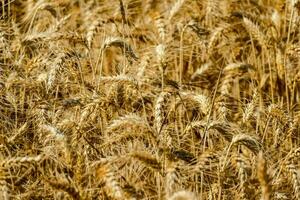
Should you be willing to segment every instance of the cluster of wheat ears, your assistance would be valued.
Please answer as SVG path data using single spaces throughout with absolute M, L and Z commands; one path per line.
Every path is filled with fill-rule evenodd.
M 300 28 L 300 3 L 296 0 L 116 0 L 1 0 L 0 41 L 0 199 L 73 199 L 77 200 L 102 199 L 131 200 L 152 199 L 173 200 L 276 199 L 281 200 L 300 199 Z

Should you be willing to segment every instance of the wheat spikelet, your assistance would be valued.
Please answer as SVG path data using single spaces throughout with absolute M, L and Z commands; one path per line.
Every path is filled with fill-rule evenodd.
M 197 77 L 200 76 L 206 72 L 210 70 L 209 69 L 212 65 L 213 64 L 209 62 L 202 65 L 202 66 L 195 71 L 191 77 L 191 80 L 193 80 Z
M 272 14 L 271 19 L 276 28 L 277 32 L 280 32 L 281 26 L 281 16 L 279 12 L 275 9 L 274 10 Z
M 59 20 L 57 22 L 53 28 L 53 32 L 57 32 L 58 31 L 64 26 L 67 21 L 71 16 L 70 14 L 68 15 L 67 15 L 63 17 Z
M 51 42 L 61 40 L 71 40 L 81 42 L 83 43 L 84 39 L 79 35 L 75 33 L 62 33 L 50 31 L 46 31 L 48 32 L 44 32 L 40 33 L 41 32 L 36 33 L 32 33 L 27 35 L 23 38 L 21 42 L 23 46 L 35 46 L 40 45 L 40 46 L 44 45 L 48 42 Z
M 231 64 L 226 65 L 223 70 L 223 71 L 225 74 L 235 71 L 247 71 L 252 68 L 252 66 L 248 64 L 244 63 L 229 63 Z
M 210 171 L 215 169 L 219 164 L 220 160 L 220 155 L 214 150 L 208 149 L 199 156 L 198 156 L 193 168 L 194 169 L 190 171 L 201 172 L 205 171 L 210 170 Z
M 191 130 L 195 130 L 200 129 L 203 131 L 206 127 L 208 131 L 209 130 L 213 129 L 217 130 L 227 141 L 231 141 L 231 140 L 233 136 L 231 132 L 232 131 L 230 125 L 227 124 L 222 122 L 216 121 L 211 121 L 207 126 L 207 123 L 208 122 L 200 120 L 202 121 L 194 121 L 187 125 L 184 132 L 190 132 Z
M 132 152 L 128 155 L 131 157 L 135 159 L 136 159 L 144 164 L 150 168 L 154 169 L 155 170 L 160 170 L 161 168 L 161 164 L 155 157 L 150 154 L 146 152 Z
M 222 84 L 220 88 L 221 94 L 225 96 L 229 95 L 232 88 L 233 82 L 233 78 L 238 76 L 242 73 L 243 74 L 248 72 L 250 70 L 248 69 L 253 69 L 253 67 L 251 65 L 243 63 L 231 63 L 227 65 L 226 65 L 223 70 L 224 78 L 222 81 Z
M 102 49 L 105 49 L 110 47 L 113 46 L 121 48 L 125 54 L 127 58 L 131 58 L 135 60 L 138 60 L 138 58 L 134 51 L 133 50 L 131 46 L 122 39 L 117 37 L 107 37 L 104 42 L 102 46 Z
M 233 136 L 233 134 L 231 132 L 233 128 L 232 129 L 232 124 L 228 124 L 225 122 L 212 121 L 211 124 L 211 129 L 214 129 L 218 131 L 227 141 L 231 141 Z
M 32 115 L 33 115 L 35 119 L 38 124 L 43 124 L 47 122 L 47 105 L 40 105 L 40 106 L 32 111 Z
M 139 85 L 138 84 L 138 82 L 134 78 L 127 75 L 123 75 L 124 74 L 120 75 L 107 77 L 104 77 L 102 76 L 99 81 L 100 83 L 105 84 L 110 84 L 115 83 L 124 85 L 129 84 L 135 86 Z
M 168 21 L 171 21 L 172 19 L 180 9 L 183 5 L 185 1 L 186 0 L 176 0 L 176 1 L 170 10 L 168 18 Z
M 54 139 L 56 143 L 55 150 L 58 149 L 62 152 L 66 159 L 67 160 L 68 160 L 72 151 L 71 152 L 70 146 L 68 143 L 68 139 L 63 132 L 56 127 L 52 125 L 48 125 L 44 124 L 40 126 L 41 130 L 44 130 L 50 134 L 46 136 L 44 142 L 45 146 L 47 146 L 49 142 L 50 142 Z M 57 148 L 58 147 L 60 148 Z
M 238 171 L 238 175 L 240 182 L 240 194 L 239 194 L 242 200 L 243 199 L 247 199 L 246 196 L 246 187 L 245 189 L 246 185 L 247 175 L 245 168 L 245 162 L 243 157 L 240 152 L 238 155 L 237 162 Z
M 253 97 L 250 103 L 247 104 L 243 113 L 243 123 L 246 123 L 253 114 L 254 110 L 258 100 L 258 94 L 256 90 L 253 95 Z
M 226 28 L 226 26 L 224 27 L 219 27 L 212 31 L 211 36 L 208 43 L 207 47 L 207 51 L 208 55 L 212 55 L 214 49 L 218 40 L 222 33 Z
M 253 136 L 247 135 L 248 134 L 243 134 L 239 133 L 241 134 L 234 135 L 227 149 L 226 155 L 225 156 L 222 170 L 224 170 L 227 161 L 226 160 L 229 154 L 230 150 L 233 145 L 243 145 L 245 146 L 255 154 L 257 154 L 262 148 L 262 146 L 260 142 Z
M 111 124 L 107 127 L 106 132 L 109 133 L 115 131 L 119 129 L 131 127 L 138 127 L 144 129 L 148 129 L 148 128 L 147 124 L 146 124 L 144 119 L 139 116 L 138 116 L 134 114 L 130 114 L 125 116 L 124 116 L 117 119 L 113 120 Z
M 258 156 L 258 164 L 257 168 L 258 178 L 260 182 L 262 190 L 262 199 L 265 200 L 269 200 L 271 197 L 271 187 L 269 178 L 267 173 L 267 169 L 266 162 L 263 156 L 262 152 L 260 152 Z
M 100 146 L 101 149 L 114 144 L 118 144 L 126 142 L 133 140 L 144 140 L 146 141 L 155 143 L 156 139 L 155 141 L 156 137 L 150 132 L 145 131 L 141 132 L 136 132 L 128 131 L 130 132 L 125 131 L 115 136 L 110 136 L 110 137 L 109 141 L 106 142 Z
M 45 177 L 45 180 L 49 185 L 55 189 L 64 191 L 65 192 L 73 198 L 71 199 L 78 200 L 82 199 L 79 191 L 66 180 L 60 179 L 61 180 L 56 180 L 46 179 Z
M 64 134 L 57 128 L 51 125 L 48 125 L 45 124 L 41 125 L 41 128 L 47 131 L 53 135 L 51 136 L 53 136 L 58 140 L 63 140 L 64 138 Z
M 253 38 L 254 39 L 258 41 L 261 46 L 261 47 L 266 49 L 267 47 L 267 43 L 264 35 L 260 30 L 258 26 L 259 25 L 254 24 L 251 20 L 245 17 L 244 16 L 243 20 L 245 27 L 249 33 L 250 33 Z
M 286 166 L 292 175 L 291 180 L 292 180 L 293 190 L 295 191 L 293 191 L 295 199 L 300 199 L 300 184 L 299 171 L 295 165 L 294 164 L 290 164 Z
M 123 23 L 129 24 L 128 23 L 128 22 L 126 18 L 126 16 L 124 4 L 122 0 L 119 0 L 119 4 L 120 10 L 122 17 Z
M 179 93 L 181 99 L 179 99 L 180 103 L 182 101 L 180 100 L 189 102 L 196 107 L 200 108 L 200 109 L 204 114 L 208 114 L 210 104 L 210 100 L 207 96 L 200 94 L 196 94 L 192 92 L 183 92 L 185 91 Z
M 123 199 L 124 196 L 122 188 L 120 187 L 118 182 L 116 179 L 115 173 L 111 166 L 109 166 L 109 163 L 106 163 L 105 165 L 98 167 L 97 171 L 96 171 L 98 179 L 104 181 L 105 183 L 106 192 L 111 198 L 116 199 Z
M 196 33 L 199 38 L 202 39 L 202 36 L 208 35 L 210 32 L 204 28 L 199 26 L 195 20 L 192 20 L 188 22 L 187 27 L 189 27 L 192 31 Z
M 252 136 L 245 134 L 238 134 L 233 136 L 230 146 L 237 144 L 241 144 L 245 146 L 253 152 L 253 153 L 257 154 L 262 148 L 262 146 L 260 142 L 253 136 Z
M 190 192 L 183 190 L 184 191 L 179 191 L 175 193 L 169 198 L 167 199 L 170 200 L 195 200 L 197 199 L 195 195 L 191 192 Z
M 164 44 L 160 44 L 156 46 L 155 50 L 157 59 L 160 64 L 160 68 L 161 72 L 164 72 L 166 65 L 165 61 L 166 47 Z
M 13 157 L 9 159 L 7 159 L 1 162 L 0 166 L 6 167 L 4 166 L 19 165 L 25 163 L 35 163 L 39 162 L 43 159 L 44 159 L 45 156 L 43 155 L 39 155 L 37 156 L 33 156 L 17 157 Z
M 218 120 L 221 121 L 227 121 L 227 117 L 230 111 L 231 110 L 227 107 L 227 103 L 226 103 L 223 98 L 222 101 L 218 102 L 217 104 L 217 108 Z M 221 90 L 221 94 L 224 95 L 223 90 Z
M 224 77 L 224 81 L 223 79 L 222 84 L 220 88 L 221 94 L 224 96 L 226 96 L 230 94 L 232 86 L 232 80 L 233 82 L 231 75 L 227 75 Z
M 0 49 L 4 49 L 7 43 L 7 41 L 5 37 L 4 38 L 4 33 L 0 32 Z
M 170 160 L 167 164 L 166 169 L 166 175 L 165 179 L 166 183 L 165 182 L 166 186 L 165 191 L 166 197 L 167 199 L 171 196 L 174 191 L 175 185 L 178 181 L 179 177 L 178 176 L 176 167 L 176 163 L 170 162 Z
M 164 112 L 165 105 L 167 101 L 167 98 L 169 98 L 170 94 L 166 92 L 162 92 L 158 97 L 155 104 L 154 110 L 155 124 L 157 132 L 158 133 L 160 133 L 163 128 L 165 117 L 165 110 Z
M 51 32 L 44 32 L 42 33 L 32 33 L 27 35 L 22 39 L 21 43 L 24 45 L 30 45 L 34 43 L 40 42 L 44 42 L 48 40 L 50 39 L 48 38 L 53 38 L 55 36 L 60 35 L 62 34 L 59 34 Z
M 88 27 L 86 35 L 86 39 L 89 49 L 91 49 L 94 35 L 95 35 L 96 30 L 99 26 L 103 25 L 103 21 L 98 19 L 97 19 L 93 21 L 92 22 L 90 26 L 88 26 Z
M 288 45 L 285 50 L 286 54 L 293 57 L 299 58 L 300 54 L 300 49 L 298 45 L 292 44 L 290 45 Z M 282 54 L 281 50 L 278 50 L 278 52 L 279 56 L 283 57 L 283 56 L 279 54 Z M 282 63 L 282 60 L 281 61 Z
M 5 177 L 3 176 L 5 176 L 1 169 L 0 170 L 0 199 L 3 200 L 8 200 L 10 199 L 9 190 L 6 180 L 4 179 Z
M 159 14 L 156 18 L 155 16 L 155 25 L 158 31 L 159 35 L 159 37 L 162 43 L 165 41 L 166 37 L 166 27 L 163 16 L 159 16 Z
M 300 147 L 295 149 L 294 149 L 290 151 L 290 152 L 287 156 L 287 160 L 296 160 L 300 158 Z
M 26 121 L 14 134 L 14 135 L 7 140 L 8 143 L 12 143 L 13 142 L 25 132 L 28 128 L 28 124 Z
M 276 51 L 275 60 L 276 58 L 277 72 L 278 74 L 280 79 L 284 79 L 284 75 L 285 71 L 284 66 L 284 56 L 281 50 L 282 49 L 277 48 Z M 288 52 L 288 50 L 285 51 Z
M 48 90 L 51 89 L 56 78 L 56 75 L 61 66 L 62 63 L 65 56 L 65 54 L 63 53 L 59 53 L 52 63 L 51 62 L 50 69 L 50 70 L 48 74 L 47 83 L 47 88 Z
M 143 79 L 145 72 L 146 69 L 149 65 L 150 61 L 150 57 L 146 55 L 147 56 L 144 56 L 141 60 L 140 66 L 139 66 L 137 74 L 137 80 L 141 81 Z
M 283 110 L 279 108 L 280 107 L 274 104 L 270 104 L 267 109 L 268 113 L 275 119 L 279 121 L 284 125 L 285 125 L 289 122 L 289 118 L 286 115 Z
M 205 126 L 206 122 L 205 122 L 201 120 L 202 121 L 194 121 L 187 125 L 184 132 L 189 132 L 194 129 L 201 129 L 201 130 L 205 128 Z M 211 124 L 209 124 L 208 127 L 209 130 L 211 128 Z
M 81 127 L 86 123 L 90 115 L 93 113 L 97 106 L 97 102 L 94 102 L 87 104 L 83 110 L 82 111 L 80 115 L 80 117 L 79 121 L 78 126 Z
M 57 12 L 55 9 L 53 4 L 51 3 L 45 2 L 44 0 L 40 0 L 33 5 L 33 1 L 32 4 L 27 4 L 29 10 L 27 11 L 25 15 L 22 19 L 22 23 L 26 25 L 28 25 L 27 28 L 27 30 L 30 30 L 32 28 L 33 24 L 38 12 L 44 10 L 48 11 L 53 17 L 54 18 L 56 18 L 57 14 Z

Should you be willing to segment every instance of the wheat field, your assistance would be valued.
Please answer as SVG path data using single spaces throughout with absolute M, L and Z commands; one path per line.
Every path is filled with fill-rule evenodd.
M 44 0 L 0 0 L 0 200 L 70 199 L 79 200 L 101 199 L 129 200 L 300 200 L 300 192 L 300 1 L 293 0 Z

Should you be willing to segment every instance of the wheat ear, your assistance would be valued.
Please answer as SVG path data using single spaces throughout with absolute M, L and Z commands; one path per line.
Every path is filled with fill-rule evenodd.
M 197 199 L 195 195 L 196 194 L 194 194 L 191 192 L 183 190 L 184 191 L 179 191 L 175 193 L 169 198 L 166 200 L 195 200 Z
M 98 167 L 97 172 L 96 170 L 97 176 L 97 178 L 105 182 L 105 186 L 106 192 L 111 198 L 116 199 L 120 199 L 120 200 L 124 197 L 122 188 L 120 187 L 118 182 L 116 179 L 115 172 L 112 168 L 109 163 L 107 163 L 102 166 Z
M 65 180 L 56 180 L 46 179 L 45 177 L 45 180 L 49 185 L 55 189 L 64 191 L 65 192 L 71 196 L 73 200 L 78 200 L 82 199 L 78 190 L 67 181 Z
M 260 183 L 262 190 L 262 200 L 269 200 L 271 197 L 271 190 L 270 179 L 267 173 L 267 168 L 266 161 L 263 156 L 263 154 L 261 151 L 258 156 L 258 164 L 257 169 L 258 179 Z

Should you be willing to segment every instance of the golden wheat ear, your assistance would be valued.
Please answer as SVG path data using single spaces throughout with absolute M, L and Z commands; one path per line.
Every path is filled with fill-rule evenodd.
M 258 139 L 253 136 L 245 134 L 238 134 L 233 137 L 230 145 L 233 146 L 231 145 L 237 144 L 241 144 L 245 146 L 253 152 L 253 153 L 258 154 L 259 151 L 262 150 L 262 145 L 258 140 Z
M 1 171 L 3 170 L 1 168 L 0 170 L 0 199 L 7 200 L 11 199 L 10 198 L 9 189 L 7 181 L 5 180 L 6 176 L 5 178 L 5 173 Z
M 165 110 L 164 110 L 166 106 L 167 100 L 170 96 L 170 94 L 166 92 L 162 92 L 158 97 L 155 103 L 154 110 L 155 124 L 157 132 L 158 136 L 159 135 L 163 128 L 166 115 L 165 117 L 165 113 L 166 114 Z
M 98 180 L 104 181 L 105 185 L 105 190 L 108 196 L 114 199 L 120 200 L 125 198 L 124 197 L 124 196 L 122 188 L 120 186 L 118 181 L 117 181 L 115 172 L 111 166 L 110 167 L 110 163 L 106 163 L 105 165 L 99 166 L 96 172 Z
M 227 149 L 224 161 L 223 168 L 223 170 L 226 165 L 226 160 L 232 147 L 235 145 L 242 145 L 246 147 L 252 152 L 256 155 L 262 150 L 262 145 L 255 136 L 246 134 L 239 133 L 241 134 L 234 135 Z
M 41 161 L 45 158 L 45 155 L 39 154 L 41 155 L 33 156 L 16 157 L 13 157 L 9 159 L 3 160 L 0 164 L 0 166 L 5 167 L 17 165 L 32 163 L 37 163 Z
M 80 193 L 77 188 L 76 188 L 66 180 L 61 179 L 59 180 L 55 180 L 44 178 L 45 182 L 46 182 L 53 188 L 57 190 L 61 190 L 67 193 L 72 199 L 76 200 L 80 200 L 82 199 Z
M 183 190 L 184 191 L 179 191 L 175 193 L 169 198 L 166 200 L 197 200 L 197 197 L 191 192 Z
M 248 31 L 252 38 L 258 41 L 262 48 L 267 48 L 267 42 L 265 36 L 265 34 L 261 32 L 261 31 L 258 25 L 257 25 L 249 19 L 245 17 L 244 16 L 243 20 L 246 30 Z
M 173 193 L 175 190 L 175 188 L 178 183 L 179 179 L 177 170 L 178 170 L 176 165 L 178 164 L 176 162 L 168 161 L 166 165 L 166 169 L 165 184 L 165 193 L 166 199 L 170 198 Z
M 261 185 L 262 193 L 262 199 L 265 200 L 270 200 L 271 198 L 271 194 L 272 190 L 271 185 L 271 181 L 268 175 L 267 170 L 267 166 L 266 161 L 264 157 L 262 152 L 260 152 L 258 156 L 257 174 L 259 181 Z
M 174 4 L 170 10 L 168 18 L 169 23 L 170 22 L 174 16 L 178 13 L 180 9 L 183 5 L 185 2 L 185 0 L 177 0 Z
M 93 39 L 98 27 L 103 25 L 104 23 L 105 22 L 98 19 L 94 19 L 96 20 L 92 21 L 91 25 L 88 27 L 86 35 L 86 39 L 89 50 L 90 49 L 92 48 L 93 40 Z
M 135 152 L 137 151 L 130 153 L 129 156 L 145 164 L 145 166 L 146 166 L 155 170 L 156 171 L 162 170 L 161 169 L 162 167 L 160 161 L 152 155 L 146 152 Z
M 128 59 L 132 58 L 131 59 L 137 60 L 139 59 L 136 54 L 133 50 L 133 48 L 127 42 L 120 38 L 116 37 L 109 37 L 107 38 L 106 38 L 102 46 L 102 49 L 105 49 L 110 47 L 113 46 L 121 48 L 125 54 L 125 55 Z

